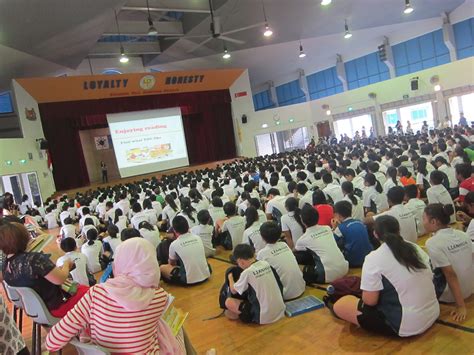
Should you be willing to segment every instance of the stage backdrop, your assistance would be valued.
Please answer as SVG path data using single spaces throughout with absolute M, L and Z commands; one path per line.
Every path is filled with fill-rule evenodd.
M 180 107 L 183 115 L 183 122 L 186 138 L 189 161 L 191 165 L 236 157 L 236 152 L 229 90 L 221 90 L 170 94 L 136 96 L 107 99 L 43 103 L 39 104 L 39 108 L 45 137 L 48 141 L 53 163 L 53 172 L 57 190 L 60 191 L 88 185 L 90 181 L 87 167 L 81 147 L 80 130 L 103 128 L 108 127 L 106 113 L 114 113 L 155 109 L 173 107 Z

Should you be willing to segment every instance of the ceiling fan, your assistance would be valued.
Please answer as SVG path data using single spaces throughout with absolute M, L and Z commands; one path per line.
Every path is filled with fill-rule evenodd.
M 200 35 L 196 35 L 177 37 L 164 37 L 165 40 L 187 39 L 198 38 L 207 38 L 199 43 L 198 43 L 186 52 L 190 53 L 203 46 L 214 39 L 218 39 L 238 44 L 243 44 L 246 42 L 244 41 L 233 38 L 227 36 L 231 34 L 243 31 L 264 25 L 266 23 L 258 23 L 251 25 L 227 31 L 222 32 L 221 21 L 220 17 L 214 15 L 214 10 L 212 4 L 212 0 L 209 0 L 209 5 L 211 18 L 210 29 L 210 34 Z

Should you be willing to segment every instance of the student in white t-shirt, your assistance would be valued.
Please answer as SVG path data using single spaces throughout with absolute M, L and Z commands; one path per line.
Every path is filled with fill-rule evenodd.
M 257 198 L 251 198 L 249 201 L 249 206 L 252 206 L 257 209 L 257 211 L 259 218 L 259 222 L 262 223 L 268 221 L 267 216 L 263 210 L 262 211 L 260 200 Z
M 149 221 L 148 217 L 142 209 L 141 204 L 137 202 L 132 205 L 133 216 L 130 221 L 134 229 L 139 229 L 139 224 L 144 221 Z
M 116 210 L 115 208 L 115 214 L 113 222 L 118 228 L 120 233 L 125 229 L 128 227 L 128 221 L 127 217 L 123 215 L 123 213 L 121 209 L 117 208 Z
M 432 204 L 439 203 L 444 205 L 448 204 L 452 205 L 455 211 L 454 203 L 451 196 L 442 183 L 444 178 L 444 174 L 436 170 L 430 173 L 430 180 L 431 186 L 426 192 L 428 200 L 428 204 Z M 452 214 L 450 219 L 450 223 L 454 223 L 456 219 L 454 214 Z
M 362 221 L 364 218 L 364 209 L 363 204 L 360 198 L 355 194 L 354 190 L 353 183 L 349 181 L 346 181 L 341 184 L 341 188 L 344 196 L 343 201 L 348 201 L 352 206 L 352 218 Z
M 405 191 L 405 200 L 406 202 L 404 206 L 412 212 L 416 222 L 417 232 L 418 238 L 426 233 L 423 223 L 423 216 L 424 210 L 426 206 L 425 202 L 417 197 L 418 193 L 418 189 L 416 185 L 408 185 L 404 187 Z
M 258 213 L 256 209 L 251 206 L 246 209 L 245 216 L 246 223 L 245 225 L 245 229 L 243 233 L 242 243 L 248 244 L 252 246 L 257 254 L 266 244 L 262 238 L 260 234 L 260 229 L 261 223 L 259 222 Z
M 302 221 L 306 228 L 305 233 L 295 242 L 295 255 L 299 265 L 305 265 L 303 271 L 303 277 L 307 283 L 329 283 L 347 274 L 349 266 L 347 261 L 337 245 L 331 228 L 327 226 L 318 225 L 319 215 L 315 208 L 306 205 L 302 210 L 301 215 Z
M 221 240 L 221 244 L 228 249 L 230 248 L 233 249 L 237 245 L 242 243 L 243 235 L 245 228 L 245 218 L 241 216 L 237 215 L 237 209 L 234 203 L 230 202 L 226 202 L 223 208 L 226 215 L 226 219 L 221 226 L 220 231 L 222 233 L 228 232 L 228 236 L 224 235 L 225 239 Z
M 176 215 L 183 216 L 187 220 L 190 227 L 191 228 L 198 224 L 197 217 L 197 211 L 192 207 L 190 198 L 188 197 L 182 197 L 181 200 L 181 211 Z
M 301 211 L 298 205 L 298 200 L 293 197 L 288 197 L 285 202 L 285 207 L 288 212 L 282 216 L 281 221 L 281 228 L 287 244 L 292 250 L 296 242 L 305 232 L 305 228 L 301 220 Z
M 206 257 L 210 257 L 215 255 L 216 250 L 213 246 L 214 232 L 215 230 L 212 224 L 212 220 L 210 215 L 207 210 L 202 210 L 198 212 L 197 217 L 199 224 L 191 228 L 191 233 L 200 237 L 203 243 Z
M 418 237 L 415 217 L 410 209 L 407 208 L 402 204 L 405 196 L 405 189 L 401 186 L 395 186 L 388 191 L 387 198 L 390 208 L 389 210 L 365 219 L 365 223 L 369 224 L 373 224 L 374 220 L 384 215 L 390 215 L 397 219 L 400 225 L 400 234 L 404 240 L 416 243 Z
M 163 209 L 162 214 L 162 223 L 160 229 L 160 230 L 165 231 L 169 229 L 174 218 L 179 211 L 179 208 L 176 203 L 172 195 L 170 194 L 166 195 L 165 199 L 166 205 Z
M 51 205 L 50 207 L 46 208 L 46 213 L 45 218 L 46 228 L 49 229 L 57 228 L 59 226 L 58 223 L 56 214 L 53 212 L 53 208 Z
M 68 208 L 69 208 L 67 203 L 65 203 L 62 208 L 62 212 L 60 213 L 59 218 L 62 226 L 63 224 L 64 226 L 64 220 L 69 217 L 70 219 L 70 214 L 68 210 Z
M 97 239 L 98 234 L 96 229 L 92 229 L 87 232 L 87 242 L 81 246 L 81 253 L 87 257 L 87 263 L 88 269 L 92 273 L 97 273 L 103 269 L 100 258 L 102 251 L 102 242 Z
M 82 217 L 79 221 L 79 225 L 81 229 L 84 225 L 85 220 L 88 218 L 92 219 L 93 220 L 93 224 L 94 226 L 98 226 L 100 223 L 98 219 L 94 216 L 90 214 L 90 210 L 89 207 L 83 207 L 82 212 Z
M 466 319 L 467 311 L 464 300 L 470 296 L 474 291 L 473 262 L 473 244 L 467 234 L 463 232 L 449 227 L 450 220 L 450 216 L 454 214 L 454 210 L 451 204 L 443 205 L 438 203 L 436 204 L 429 204 L 425 209 L 423 220 L 424 225 L 427 232 L 433 233 L 431 237 L 426 243 L 426 247 L 430 256 L 432 265 L 434 269 L 434 284 L 440 301 L 452 303 L 456 302 L 456 309 L 451 313 L 455 321 L 463 322 Z
M 265 212 L 268 220 L 274 220 L 279 223 L 282 215 L 286 213 L 285 204 L 286 196 L 280 196 L 279 190 L 274 188 L 270 188 L 267 194 L 267 203 L 265 208 Z
M 93 277 L 89 277 L 89 271 L 87 267 L 87 257 L 83 254 L 77 251 L 77 246 L 74 238 L 66 238 L 61 241 L 60 246 L 61 250 L 65 252 L 65 255 L 58 258 L 56 265 L 57 267 L 61 267 L 64 263 L 65 260 L 69 260 L 74 263 L 74 269 L 70 271 L 73 280 L 82 285 L 88 286 L 92 286 L 96 283 Z
M 323 182 L 327 185 L 323 188 L 322 192 L 323 191 L 327 197 L 331 198 L 333 204 L 337 203 L 343 199 L 343 194 L 341 188 L 341 186 L 333 182 L 333 177 L 331 174 L 327 173 L 322 175 L 322 178 Z
M 313 192 L 309 190 L 306 184 L 301 182 L 297 184 L 297 190 L 299 197 L 299 204 L 298 206 L 300 209 L 306 204 L 312 205 L 312 194 Z
M 301 296 L 304 293 L 306 284 L 303 278 L 303 275 L 299 267 L 295 257 L 290 248 L 286 243 L 280 241 L 281 229 L 278 224 L 272 221 L 268 221 L 260 226 L 260 233 L 263 239 L 266 243 L 265 247 L 257 253 L 257 260 L 265 260 L 275 269 L 283 286 L 283 297 L 285 301 L 297 298 Z
M 201 283 L 209 279 L 211 271 L 206 259 L 204 247 L 203 243 L 200 237 L 189 232 L 189 225 L 186 219 L 182 216 L 176 216 L 172 222 L 172 227 L 177 238 L 170 244 L 169 251 L 169 263 L 160 266 L 161 276 L 167 282 L 180 285 L 191 285 Z
M 376 214 L 383 212 L 389 208 L 386 196 L 383 192 L 382 187 L 380 183 L 376 178 L 374 174 L 367 173 L 364 179 L 365 184 L 366 188 L 363 192 L 363 205 L 365 209 L 365 213 L 371 212 Z
M 67 238 L 71 238 L 75 239 L 76 237 L 76 229 L 74 225 L 72 223 L 72 219 L 69 217 L 65 219 L 63 225 L 60 230 L 59 234 L 61 238 L 61 240 Z
M 103 244 L 103 254 L 108 258 L 112 258 L 115 253 L 117 248 L 121 243 L 118 227 L 112 224 L 109 224 L 107 228 L 107 236 L 102 240 Z
M 211 205 L 208 209 L 208 211 L 212 219 L 213 225 L 216 229 L 218 225 L 218 223 L 222 224 L 222 220 L 225 218 L 225 214 L 223 208 L 223 203 L 221 199 L 219 197 L 215 196 L 211 201 Z
M 221 291 L 220 304 L 221 308 L 225 309 L 225 314 L 227 318 L 235 320 L 238 319 L 245 323 L 268 324 L 273 323 L 284 317 L 285 307 L 282 295 L 283 287 L 277 273 L 266 260 L 256 260 L 253 248 L 246 244 L 241 244 L 236 246 L 233 252 L 233 258 L 239 267 L 233 267 L 227 270 L 224 287 Z
M 141 236 L 145 239 L 149 241 L 153 246 L 156 249 L 161 242 L 160 234 L 159 231 L 156 226 L 152 225 L 147 221 L 141 221 L 138 228 Z
M 424 332 L 433 325 L 439 315 L 440 311 L 432 279 L 429 257 L 418 245 L 403 240 L 399 233 L 400 227 L 397 220 L 393 216 L 386 215 L 376 219 L 374 235 L 382 243 L 380 247 L 366 256 L 362 269 L 361 283 L 362 299 L 352 296 L 345 296 L 339 299 L 334 305 L 333 310 L 338 317 L 369 331 L 383 335 L 404 337 L 413 336 Z

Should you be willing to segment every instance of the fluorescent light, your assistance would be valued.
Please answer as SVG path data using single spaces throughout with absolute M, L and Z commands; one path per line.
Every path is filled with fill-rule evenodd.
M 403 12 L 406 14 L 409 14 L 413 12 L 414 10 L 410 3 L 410 0 L 405 0 L 405 8 Z
M 280 125 L 281 122 L 280 121 L 276 121 L 275 123 L 276 125 Z
M 294 118 L 290 118 L 289 121 L 290 123 L 294 122 Z
M 227 59 L 231 58 L 231 54 L 229 53 L 227 49 L 226 50 L 225 48 L 224 53 L 222 57 L 223 59 Z
M 327 110 L 326 111 L 326 115 L 329 116 L 331 115 L 331 110 L 329 109 Z
M 352 33 L 350 32 L 349 27 L 347 23 L 347 19 L 345 22 L 345 31 L 344 38 L 347 39 L 351 38 L 352 37 Z
M 156 36 L 158 33 L 157 29 L 153 26 L 153 25 L 149 27 L 148 31 L 148 35 L 151 36 Z
M 268 128 L 268 124 L 264 123 L 264 125 L 263 123 L 261 127 L 264 128 Z
M 321 0 L 321 4 L 322 6 L 326 6 L 330 4 L 331 4 L 332 0 Z
M 269 37 L 272 36 L 273 32 L 267 23 L 265 26 L 265 30 L 263 34 L 265 37 Z
M 300 44 L 300 48 L 299 46 L 300 51 L 299 54 L 299 58 L 303 58 L 307 56 L 306 55 L 303 49 L 303 47 L 301 43 Z
M 434 87 L 434 91 L 438 92 L 441 91 L 441 86 L 438 84 L 437 83 Z
M 349 113 L 351 111 L 353 111 L 353 109 L 350 105 L 348 108 Z
M 121 46 L 120 49 L 120 60 L 119 58 L 120 63 L 127 63 L 129 62 L 129 58 L 128 57 L 125 53 L 123 46 Z

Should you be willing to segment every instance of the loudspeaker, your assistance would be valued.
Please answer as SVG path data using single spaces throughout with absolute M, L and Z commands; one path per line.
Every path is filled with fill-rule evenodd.
M 247 122 L 247 117 L 244 113 L 244 115 L 242 115 L 241 120 L 242 124 L 246 124 Z
M 47 150 L 48 148 L 48 141 L 47 141 L 44 139 L 43 138 L 40 142 L 40 149 L 43 150 Z
M 411 79 L 411 90 L 413 91 L 417 91 L 419 87 L 419 84 L 418 77 Z

